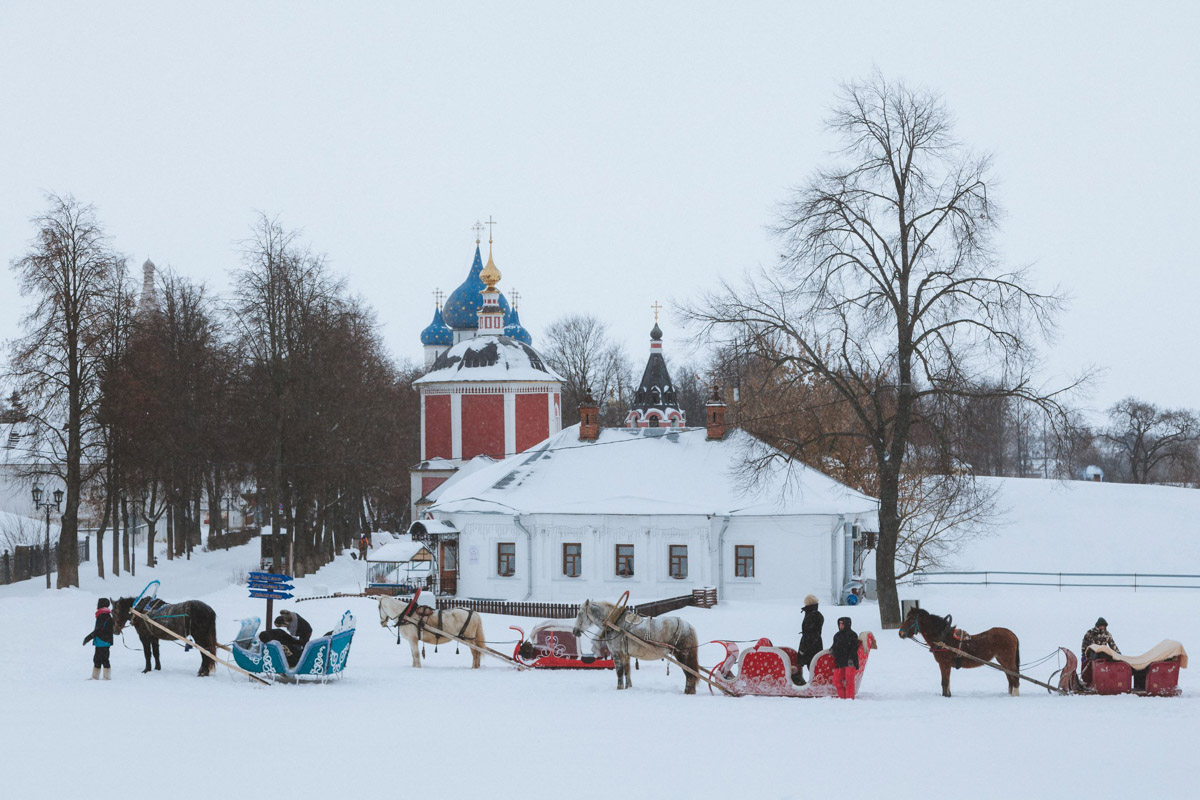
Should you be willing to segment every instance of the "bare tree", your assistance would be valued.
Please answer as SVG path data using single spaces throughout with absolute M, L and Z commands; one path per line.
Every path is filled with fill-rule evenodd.
M 48 196 L 49 210 L 33 220 L 38 232 L 27 254 L 11 262 L 23 295 L 32 299 L 33 307 L 22 320 L 24 335 L 12 344 L 9 381 L 17 388 L 26 405 L 27 420 L 45 471 L 61 478 L 65 485 L 65 504 L 62 512 L 57 571 L 57 588 L 79 585 L 77 553 L 79 512 L 83 486 L 96 459 L 86 452 L 100 441 L 95 420 L 101 394 L 100 367 L 105 350 L 105 310 L 124 259 L 113 251 L 92 206 L 81 204 L 70 196 Z
M 895 628 L 900 622 L 896 577 L 903 515 L 901 487 L 923 412 L 937 396 L 1002 396 L 1027 400 L 1048 414 L 1062 413 L 1055 394 L 1040 390 L 1032 381 L 1031 333 L 1048 334 L 1061 298 L 1032 290 L 1025 271 L 1003 269 L 991 247 L 999 212 L 989 197 L 990 159 L 970 153 L 954 138 L 950 115 L 938 95 L 887 81 L 877 72 L 871 79 L 846 85 L 827 125 L 842 138 L 846 164 L 817 171 L 788 201 L 777 229 L 786 249 L 780 270 L 762 271 L 739 289 L 726 284 L 687 313 L 718 341 L 747 343 L 774 367 L 830 388 L 844 406 L 846 423 L 825 431 L 812 446 L 835 440 L 857 441 L 877 474 L 880 526 L 876 566 L 882 626 Z
M 1197 447 L 1200 442 L 1200 420 L 1194 412 L 1182 409 L 1160 409 L 1151 403 L 1128 397 L 1113 405 L 1108 412 L 1110 424 L 1102 437 L 1115 448 L 1127 466 L 1131 482 L 1143 484 L 1150 482 L 1157 469 L 1175 463 L 1188 464 L 1195 461 Z
M 563 423 L 568 426 L 579 421 L 578 406 L 589 391 L 601 407 L 601 414 L 605 424 L 612 425 L 627 406 L 626 395 L 633 389 L 631 362 L 623 347 L 610 339 L 606 324 L 593 315 L 568 314 L 552 322 L 546 330 L 540 351 L 550 365 L 564 377 L 563 396 Z

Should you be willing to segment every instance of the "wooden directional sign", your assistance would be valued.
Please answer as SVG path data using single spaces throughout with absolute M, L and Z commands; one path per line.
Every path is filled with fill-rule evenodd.
M 249 586 L 249 590 L 255 590 L 273 592 L 286 592 L 295 588 L 293 584 L 279 583 L 263 583 L 250 581 Z
M 262 591 L 250 590 L 250 598 L 255 598 L 271 600 L 283 600 L 292 599 L 293 595 L 286 592 Z
M 280 583 L 293 580 L 292 576 L 284 574 L 254 571 L 247 574 L 251 582 L 257 582 Z

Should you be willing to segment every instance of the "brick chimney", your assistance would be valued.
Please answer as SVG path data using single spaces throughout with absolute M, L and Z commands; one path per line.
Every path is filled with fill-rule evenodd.
M 718 386 L 714 384 L 712 397 L 706 405 L 706 416 L 707 440 L 722 440 L 726 432 L 726 406 L 721 400 Z
M 598 439 L 600 427 L 599 422 L 599 408 L 589 389 L 579 406 L 580 424 L 579 441 L 594 441 Z

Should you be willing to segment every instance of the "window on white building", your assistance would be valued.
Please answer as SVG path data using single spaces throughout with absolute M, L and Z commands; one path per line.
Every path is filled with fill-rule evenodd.
M 582 570 L 582 556 L 581 552 L 582 548 L 580 543 L 565 543 L 563 546 L 563 574 L 568 577 L 580 577 Z

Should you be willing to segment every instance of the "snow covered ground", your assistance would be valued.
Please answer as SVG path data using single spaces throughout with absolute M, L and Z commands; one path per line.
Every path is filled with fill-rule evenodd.
M 294 606 L 323 632 L 349 607 L 360 622 L 344 678 L 330 685 L 259 686 L 222 668 L 215 678 L 197 679 L 198 655 L 164 643 L 162 672 L 141 675 L 142 656 L 131 630 L 114 648 L 112 682 L 89 682 L 91 649 L 78 644 L 90 629 L 97 595 L 136 595 L 150 578 L 161 579 L 163 599 L 201 598 L 217 609 L 220 640 L 232 639 L 239 618 L 264 612 L 239 581 L 256 562 L 254 545 L 140 570 L 136 578 L 99 581 L 84 564 L 84 588 L 47 593 L 35 580 L 0 588 L 0 764 L 0 792 L 13 798 L 123 797 L 152 792 L 172 797 L 242 796 L 263 791 L 298 796 L 682 797 L 934 796 L 945 793 L 976 798 L 1191 795 L 1189 759 L 1200 713 L 1200 680 L 1184 669 L 1179 698 L 1057 697 L 1024 683 L 1021 698 L 1007 697 L 1004 676 L 988 668 L 954 672 L 951 699 L 940 698 L 938 670 L 928 652 L 879 628 L 877 607 L 825 608 L 827 641 L 842 613 L 879 636 L 858 701 L 712 696 L 683 696 L 680 671 L 644 661 L 629 692 L 616 692 L 613 672 L 516 672 L 494 660 L 471 672 L 468 651 L 429 647 L 426 669 L 411 669 L 407 648 L 379 627 L 375 603 L 367 599 L 315 600 Z M 1200 493 L 1111 485 L 1071 491 L 1047 482 L 1005 481 L 1007 502 L 1019 515 L 1012 528 L 963 552 L 963 568 L 1200 572 L 1180 511 L 1193 507 Z M 1169 637 L 1200 648 L 1197 591 L 923 586 L 901 592 L 971 631 L 1002 624 L 1020 634 L 1022 661 L 1033 662 L 1063 644 L 1074 648 L 1098 614 L 1106 617 L 1122 651 L 1140 652 Z M 682 611 L 704 640 L 771 638 L 794 646 L 799 628 L 799 605 L 739 603 Z M 298 596 L 358 590 L 364 565 L 347 557 L 298 582 Z M 529 628 L 532 620 L 484 617 L 488 638 L 503 652 L 512 649 L 510 622 Z M 1043 680 L 1059 665 L 1054 659 L 1030 671 Z M 720 647 L 701 649 L 702 665 L 718 661 Z M 1109 558 L 1095 552 L 1093 544 L 1118 547 Z M 1139 546 L 1118 546 L 1132 536 Z

